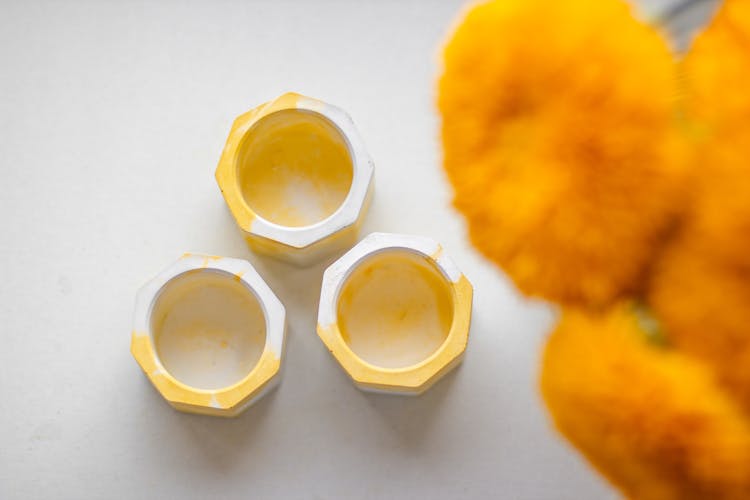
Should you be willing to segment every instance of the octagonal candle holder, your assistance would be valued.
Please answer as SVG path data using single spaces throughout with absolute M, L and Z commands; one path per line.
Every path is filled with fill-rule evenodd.
M 328 268 L 324 274 L 318 316 L 317 333 L 327 348 L 360 389 L 367 391 L 409 395 L 420 395 L 461 361 L 468 341 L 472 306 L 472 286 L 437 242 L 423 237 L 373 232 Z
M 137 294 L 131 345 L 132 354 L 158 392 L 177 410 L 193 413 L 231 417 L 237 415 L 263 396 L 279 381 L 285 335 L 285 310 L 281 303 L 250 263 L 244 260 L 195 254 L 185 254 L 139 290 Z
M 373 164 L 351 119 L 343 110 L 318 100 L 292 93 L 287 93 L 240 116 L 234 121 L 216 171 L 216 179 L 228 207 L 252 250 L 303 265 L 355 244 L 359 227 L 371 196 L 373 181 Z

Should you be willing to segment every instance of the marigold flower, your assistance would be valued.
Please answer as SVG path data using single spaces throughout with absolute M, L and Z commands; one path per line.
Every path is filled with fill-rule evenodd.
M 720 379 L 750 412 L 750 162 L 750 35 L 750 2 L 730 0 L 724 4 L 711 24 L 695 41 L 683 64 L 688 115 L 696 125 L 696 147 L 691 204 L 680 230 L 656 264 L 649 290 L 649 301 L 665 327 L 671 342 L 679 348 L 709 363 L 716 371 Z
M 541 388 L 544 399 L 557 427 L 592 463 L 597 469 L 630 498 L 653 499 L 750 498 L 750 422 L 715 381 L 707 368 L 692 358 L 649 341 L 648 328 L 631 306 L 617 305 L 608 311 L 598 313 L 567 310 L 547 343 L 542 365 Z
M 750 115 L 750 93 L 748 89 L 750 74 L 750 2 L 746 0 L 726 0 L 706 30 L 697 36 L 682 65 L 685 87 L 688 116 L 698 122 L 698 130 L 710 140 L 714 136 L 729 140 L 734 133 L 746 134 L 750 126 L 748 122 Z
M 524 293 L 566 303 L 603 304 L 640 287 L 646 265 L 678 206 L 681 148 L 675 129 L 674 106 L 678 94 L 672 55 L 658 32 L 633 18 L 628 6 L 620 0 L 496 0 L 471 8 L 444 49 L 444 71 L 440 80 L 438 104 L 442 118 L 443 164 L 455 191 L 454 205 L 467 217 L 471 239 L 478 249 L 507 272 Z

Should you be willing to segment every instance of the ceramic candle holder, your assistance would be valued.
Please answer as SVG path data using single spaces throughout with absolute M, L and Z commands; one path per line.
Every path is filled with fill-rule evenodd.
M 317 333 L 328 349 L 359 388 L 366 391 L 413 395 L 422 393 L 460 362 L 468 341 L 472 304 L 472 286 L 436 241 L 421 237 L 381 233 L 373 233 L 365 238 L 326 270 L 323 279 L 318 316 Z
M 221 416 L 236 416 L 261 397 L 277 383 L 284 349 L 285 327 L 285 308 L 248 261 L 204 255 L 186 254 L 144 286 L 137 293 L 131 352 L 156 389 L 176 409 L 187 412 Z
M 232 127 L 216 171 L 216 178 L 228 207 L 251 249 L 298 264 L 306 264 L 323 256 L 353 246 L 372 191 L 373 164 L 349 116 L 342 110 L 318 100 L 291 93 L 287 93 L 238 117 Z

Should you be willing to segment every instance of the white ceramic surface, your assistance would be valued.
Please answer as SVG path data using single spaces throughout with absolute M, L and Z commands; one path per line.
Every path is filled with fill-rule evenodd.
M 153 385 L 172 406 L 181 411 L 221 416 L 237 416 L 279 383 L 284 352 L 286 328 L 286 313 L 282 304 L 270 288 L 249 262 L 240 259 L 188 253 L 169 266 L 142 287 L 137 293 L 132 333 L 131 352 Z M 166 368 L 158 352 L 152 318 L 157 302 L 165 289 L 190 273 L 218 273 L 238 282 L 244 291 L 256 300 L 260 307 L 265 324 L 265 342 L 258 360 L 249 372 L 226 387 L 207 389 L 193 387 Z M 201 330 L 210 329 L 211 325 L 198 325 Z M 228 345 L 223 349 L 232 349 L 236 346 Z M 206 367 L 218 370 L 223 367 Z M 195 371 L 204 368 L 196 366 Z M 191 344 L 190 349 L 198 346 Z
M 228 206 L 251 248 L 256 251 L 300 265 L 305 265 L 353 245 L 372 196 L 374 165 L 350 116 L 340 108 L 320 100 L 293 93 L 286 93 L 238 117 L 233 124 L 216 171 L 216 178 Z M 257 123 L 276 113 L 291 110 L 315 114 L 330 122 L 344 140 L 351 161 L 352 179 L 348 192 L 342 204 L 328 217 L 310 225 L 291 227 L 272 222 L 255 213 L 240 193 L 238 174 L 238 153 L 245 138 Z
M 317 332 L 333 356 L 352 379 L 358 388 L 370 392 L 415 396 L 423 393 L 460 363 L 468 342 L 472 307 L 472 286 L 438 242 L 422 236 L 388 233 L 371 233 L 329 267 L 323 276 L 318 313 Z M 442 343 L 427 357 L 407 366 L 388 368 L 377 366 L 361 358 L 343 338 L 339 317 L 339 306 L 340 296 L 347 282 L 347 278 L 372 257 L 386 253 L 390 255 L 407 254 L 419 256 L 439 273 L 443 282 L 439 285 L 449 289 L 451 326 Z M 421 308 L 428 307 L 425 303 L 416 302 Z M 373 318 L 382 321 L 375 312 Z M 395 286 L 410 286 L 406 283 Z M 401 344 L 405 349 L 408 344 Z M 399 327 L 395 324 L 390 327 Z

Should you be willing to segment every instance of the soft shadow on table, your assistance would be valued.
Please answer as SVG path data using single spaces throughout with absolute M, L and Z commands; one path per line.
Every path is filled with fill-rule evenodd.
M 361 397 L 365 398 L 370 406 L 374 409 L 406 448 L 419 449 L 424 442 L 429 439 L 436 420 L 451 394 L 456 378 L 460 375 L 461 365 L 447 374 L 424 393 L 419 396 L 404 396 L 361 392 Z
M 152 408 L 144 418 L 161 420 L 161 455 L 173 459 L 187 453 L 209 470 L 219 473 L 231 471 L 248 456 L 263 452 L 263 447 L 268 446 L 267 435 L 277 403 L 279 387 L 273 390 L 238 417 L 227 419 L 181 413 L 169 408 L 144 377 L 142 384 L 144 395 L 144 407 Z M 338 253 L 306 267 L 299 267 L 268 257 L 254 254 L 248 250 L 228 211 L 215 209 L 216 216 L 212 241 L 223 243 L 213 251 L 249 260 L 286 306 L 288 323 L 285 362 L 289 362 L 290 351 L 297 351 L 317 342 L 317 338 L 299 337 L 296 331 L 299 327 L 307 330 L 308 321 L 314 332 L 314 319 L 316 315 L 323 271 L 344 252 Z M 422 395 L 416 397 L 400 396 L 353 391 L 384 422 L 384 426 L 405 449 L 417 451 L 428 441 L 460 371 L 460 366 L 438 381 Z M 298 321 L 290 321 L 296 315 Z
M 169 438 L 161 436 L 158 445 L 165 455 L 173 456 L 185 453 L 198 457 L 203 467 L 225 473 L 242 462 L 238 459 L 244 455 L 252 454 L 254 446 L 266 446 L 258 437 L 267 432 L 267 425 L 277 397 L 278 386 L 254 404 L 251 408 L 234 418 L 227 418 L 184 413 L 173 409 L 156 392 L 148 381 L 143 377 L 143 388 L 144 396 L 151 400 L 143 404 L 155 409 L 152 411 L 159 414 L 151 416 L 165 429 L 158 434 L 167 434 Z

